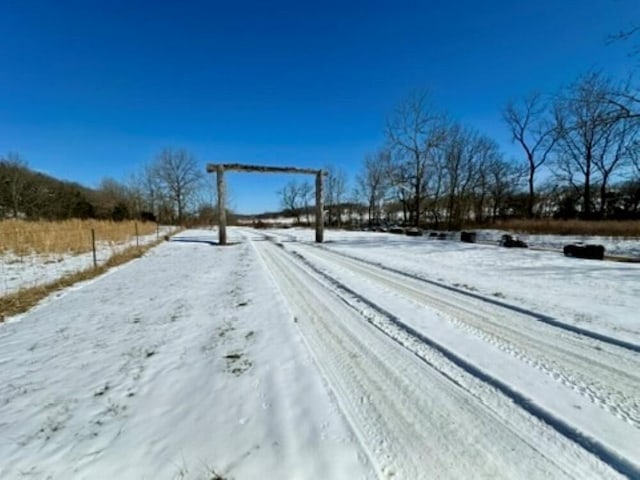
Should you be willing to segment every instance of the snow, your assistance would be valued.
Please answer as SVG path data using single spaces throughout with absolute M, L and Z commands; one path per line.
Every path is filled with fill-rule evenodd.
M 12 253 L 0 254 L 0 296 L 12 293 L 20 289 L 38 286 L 53 282 L 64 276 L 93 267 L 93 252 L 88 252 L 81 254 L 68 254 L 48 255 L 34 254 L 18 256 Z M 136 240 L 132 239 L 126 242 L 117 243 L 96 241 L 96 260 L 98 265 L 102 265 L 113 255 L 127 248 L 136 244 Z M 157 233 L 139 237 L 139 245 L 145 245 L 151 243 L 157 239 Z M 164 235 L 172 231 L 174 227 L 164 226 L 159 229 L 159 235 Z
M 425 237 L 412 237 L 383 233 L 336 231 L 325 231 L 326 248 L 385 265 L 451 286 L 497 299 L 550 315 L 564 322 L 640 343 L 640 264 L 576 259 L 564 257 L 561 253 L 526 249 L 506 249 L 491 245 L 462 243 L 454 240 L 432 240 Z M 286 239 L 294 239 L 311 243 L 314 237 L 314 231 L 302 229 L 266 231 Z
M 0 478 L 127 478 L 204 478 L 213 471 L 235 478 L 374 478 L 368 460 L 328 393 L 291 319 L 247 244 L 220 249 L 204 243 L 184 241 L 163 243 L 140 259 L 53 298 L 17 320 L 0 327 Z M 182 239 L 211 237 L 211 231 L 180 235 Z
M 640 346 L 640 264 L 570 260 L 555 252 L 511 249 L 368 232 L 325 231 L 327 243 L 317 247 L 312 229 L 259 230 L 231 228 L 228 247 L 218 247 L 215 231 L 193 229 L 157 246 L 141 258 L 51 296 L 35 308 L 0 325 L 0 478 L 186 478 L 270 478 L 339 479 L 396 478 L 617 478 L 640 475 L 640 352 L 540 322 L 539 315 Z
M 388 311 L 398 312 L 409 327 L 428 333 L 434 342 L 453 353 L 487 374 L 508 384 L 510 388 L 528 399 L 536 398 L 536 405 L 568 424 L 579 426 L 580 431 L 611 445 L 611 449 L 633 456 L 636 446 L 640 444 L 640 405 L 635 401 L 640 393 L 640 385 L 626 385 L 626 376 L 616 377 L 615 363 L 629 361 L 626 369 L 631 370 L 640 367 L 636 354 L 628 356 L 616 349 L 598 358 L 599 365 L 592 365 L 585 359 L 582 373 L 579 367 L 567 367 L 572 357 L 580 355 L 580 343 L 565 339 L 556 343 L 553 338 L 545 339 L 549 327 L 526 320 L 517 325 L 517 332 L 509 337 L 509 345 L 502 340 L 506 333 L 496 329 L 489 339 L 487 324 L 495 320 L 507 327 L 515 318 L 501 318 L 501 310 L 488 307 L 487 318 L 477 323 L 483 330 L 479 333 L 468 328 L 486 307 L 473 300 L 465 300 L 456 294 L 447 302 L 447 294 L 432 287 L 434 297 L 428 298 L 429 287 L 420 282 L 389 272 L 377 277 L 377 269 L 331 256 L 318 250 L 293 244 L 287 246 L 331 272 L 331 277 L 352 289 L 358 289 L 366 298 L 375 299 L 376 304 Z M 614 378 L 601 393 L 590 381 L 601 364 L 606 364 L 610 357 L 610 364 L 597 378 L 600 385 Z M 528 328 L 537 341 L 534 346 L 527 345 L 526 336 Z M 462 332 L 460 322 L 451 321 L 450 314 L 464 319 L 467 323 Z M 609 421 L 610 411 L 615 411 L 622 421 Z M 400 298 L 391 291 L 394 287 L 406 294 Z M 486 341 L 497 345 L 498 349 L 486 349 Z M 557 354 L 563 350 L 576 349 L 571 355 Z M 385 285 L 385 289 L 375 288 L 376 280 Z M 437 304 L 444 299 L 444 304 L 437 309 L 428 307 Z M 424 296 L 428 306 L 416 304 Z M 590 398 L 583 396 L 581 390 L 589 390 Z M 617 389 L 622 389 L 618 398 L 612 398 Z M 357 266 L 366 275 L 359 275 L 353 265 Z M 464 317 L 465 312 L 473 312 L 468 319 Z M 556 373 L 564 376 L 559 383 Z M 571 391 L 565 391 L 564 386 L 568 386 Z M 530 351 L 540 356 L 535 358 Z M 545 358 L 548 363 L 541 366 Z

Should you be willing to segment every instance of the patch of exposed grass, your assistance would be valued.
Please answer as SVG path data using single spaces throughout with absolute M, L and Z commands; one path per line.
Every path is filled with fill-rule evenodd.
M 5 296 L 0 297 L 0 323 L 6 318 L 27 311 L 43 299 L 51 294 L 68 287 L 78 282 L 88 280 L 98 276 L 116 266 L 123 264 L 140 257 L 146 252 L 164 240 L 160 240 L 140 247 L 133 246 L 113 255 L 103 264 L 97 267 L 83 270 L 62 277 L 52 282 L 42 285 L 26 288 Z
M 583 235 L 613 236 L 620 237 L 640 237 L 640 220 L 618 221 L 607 220 L 601 221 L 572 220 L 534 219 L 519 219 L 517 220 L 510 220 L 497 223 L 492 227 L 515 232 L 533 234 Z
M 11 219 L 0 221 L 0 254 L 10 252 L 17 256 L 22 256 L 34 253 L 50 255 L 67 253 L 76 254 L 91 251 L 92 247 L 91 230 L 95 231 L 96 242 L 117 243 L 122 243 L 135 238 L 137 223 L 138 235 L 143 236 L 156 232 L 157 224 L 149 222 L 124 221 L 120 222 L 93 220 L 83 220 L 75 219 L 60 221 L 30 221 Z

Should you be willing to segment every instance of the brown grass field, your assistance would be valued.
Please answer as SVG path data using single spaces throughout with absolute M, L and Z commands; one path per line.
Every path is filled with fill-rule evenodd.
M 521 219 L 498 222 L 490 227 L 521 233 L 536 234 L 580 235 L 590 235 L 624 237 L 640 237 L 640 221 L 636 220 L 624 221 L 608 221 L 564 220 L 540 219 Z
M 0 221 L 0 254 L 11 252 L 16 255 L 21 256 L 28 255 L 32 253 L 51 255 L 68 253 L 75 254 L 92 251 L 91 229 L 95 230 L 96 242 L 120 243 L 135 238 L 136 224 L 140 236 L 151 234 L 156 231 L 156 223 L 127 221 L 119 222 L 108 221 L 72 219 L 54 222 L 44 221 L 4 220 Z

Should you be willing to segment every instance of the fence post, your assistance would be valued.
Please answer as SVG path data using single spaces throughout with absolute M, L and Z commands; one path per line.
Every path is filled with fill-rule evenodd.
M 159 240 L 159 224 L 160 223 L 156 222 L 156 240 Z
M 136 248 L 140 249 L 139 248 L 139 235 L 138 226 L 137 222 L 135 222 L 135 226 L 136 244 Z
M 93 258 L 93 262 L 94 268 L 97 268 L 96 246 L 95 237 L 95 229 L 91 229 L 92 246 Z

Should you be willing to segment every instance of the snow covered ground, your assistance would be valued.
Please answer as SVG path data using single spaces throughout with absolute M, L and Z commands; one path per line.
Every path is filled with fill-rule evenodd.
M 47 284 L 67 275 L 93 267 L 93 256 L 92 252 L 77 255 L 69 254 L 47 255 L 34 254 L 21 256 L 10 254 L 0 255 L 0 296 L 9 294 L 21 289 Z M 96 242 L 96 259 L 98 264 L 104 264 L 112 255 L 121 251 L 128 247 L 136 244 L 135 238 L 121 243 L 105 242 Z M 157 239 L 157 232 L 149 235 L 139 237 L 139 245 L 149 244 Z M 172 231 L 174 227 L 164 226 L 159 231 L 160 237 Z
M 506 249 L 377 233 L 329 231 L 325 245 L 314 245 L 311 230 L 261 231 L 237 228 L 229 230 L 232 245 L 220 249 L 212 231 L 188 231 L 152 250 L 141 258 L 48 299 L 29 312 L 0 325 L 0 478 L 235 478 L 348 479 L 357 478 L 640 478 L 640 265 L 567 259 L 554 252 Z
M 465 291 L 472 292 L 550 315 L 568 323 L 640 342 L 640 264 L 596 261 L 568 258 L 556 252 L 521 249 L 507 249 L 481 244 L 468 244 L 453 240 L 431 240 L 426 237 L 411 237 L 384 233 L 328 231 L 326 235 L 326 248 L 388 266 Z M 312 243 L 314 231 L 302 229 L 266 230 L 284 239 Z
M 212 472 L 236 478 L 372 478 L 369 460 L 332 399 L 283 302 L 249 243 L 219 249 L 205 242 L 211 231 L 182 234 L 187 241 L 163 243 L 140 259 L 72 289 L 0 327 L 0 478 L 111 479 L 212 478 Z

